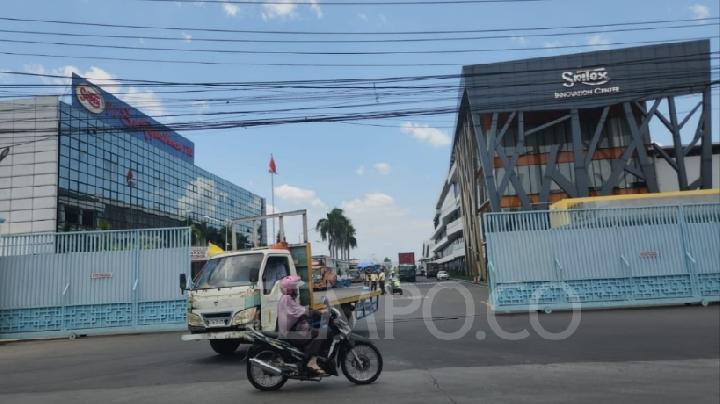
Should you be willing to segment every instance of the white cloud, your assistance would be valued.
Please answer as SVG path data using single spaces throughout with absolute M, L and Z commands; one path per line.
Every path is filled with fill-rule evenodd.
M 394 199 L 389 195 L 382 193 L 369 193 L 360 198 L 346 201 L 341 204 L 342 208 L 350 213 L 366 213 L 381 210 L 385 210 L 389 208 L 394 208 Z
M 366 22 L 368 21 L 368 17 L 366 13 L 360 13 L 356 16 L 361 20 Z
M 206 111 L 210 109 L 209 101 L 205 100 L 197 100 L 199 101 L 194 101 L 192 102 L 192 106 L 201 113 Z
M 48 68 L 39 64 L 30 64 L 24 66 L 24 70 L 31 73 L 48 75 L 61 77 L 39 77 L 44 83 L 70 86 L 72 73 L 75 73 L 88 79 L 108 92 L 115 95 L 122 100 L 139 109 L 150 116 L 159 116 L 165 114 L 165 110 L 159 97 L 151 90 L 124 85 L 119 81 L 110 73 L 96 66 L 91 66 L 90 69 L 84 72 L 76 66 L 71 65 L 67 65 L 56 68 Z
M 233 17 L 235 17 L 239 11 L 240 7 L 238 5 L 230 3 L 223 3 L 222 7 L 226 15 Z
M 310 3 L 311 3 L 310 7 L 315 13 L 317 17 L 318 18 L 322 18 L 324 15 L 318 0 L 311 0 Z
M 294 18 L 296 15 L 296 11 L 297 5 L 292 3 L 288 0 L 282 3 L 263 4 L 262 7 L 263 10 L 261 14 L 264 20 L 268 20 L 278 18 Z
M 543 43 L 543 47 L 546 48 L 558 48 L 562 46 L 562 43 L 559 41 L 549 41 L 551 42 L 547 42 Z
M 192 35 L 188 34 L 184 32 L 182 32 L 182 36 L 185 42 L 189 43 L 192 42 Z
M 390 164 L 383 162 L 379 162 L 381 163 L 377 163 L 373 166 L 376 172 L 382 175 L 386 175 L 390 173 L 391 169 L 391 168 Z
M 601 34 L 596 34 L 589 37 L 586 42 L 587 45 L 590 45 L 596 48 L 602 49 L 607 48 L 607 46 L 610 42 L 609 38 Z
M 510 38 L 512 42 L 522 45 L 528 44 L 527 43 L 527 38 L 522 36 L 516 36 Z
M 362 165 L 355 170 L 355 173 L 359 176 L 363 176 L 365 172 L 365 167 Z
M 418 140 L 428 143 L 436 147 L 446 146 L 451 143 L 451 136 L 446 132 L 436 128 L 433 128 L 426 124 L 419 124 L 408 122 L 406 122 L 401 125 L 401 132 L 412 136 Z
M 357 231 L 358 249 L 353 251 L 353 256 L 363 259 L 370 258 L 381 260 L 388 257 L 396 261 L 397 251 L 415 251 L 417 256 L 420 252 L 423 239 L 428 238 L 432 231 L 432 219 L 418 219 L 412 216 L 408 210 L 399 206 L 392 196 L 379 192 L 365 194 L 358 198 L 342 202 L 340 206 L 351 220 Z
M 695 19 L 705 19 L 710 17 L 710 11 L 708 7 L 704 5 L 697 3 L 690 6 L 689 5 L 689 9 L 693 14 Z
M 297 187 L 286 184 L 274 187 L 276 197 L 288 202 L 299 205 L 309 205 L 318 208 L 325 208 L 326 206 L 324 202 L 318 197 L 316 192 L 312 190 Z
M 266 214 L 272 214 L 277 212 L 276 209 L 276 207 L 270 203 L 266 203 Z
M 276 0 L 279 2 L 262 4 L 262 10 L 261 15 L 264 20 L 292 18 L 296 18 L 298 7 L 297 0 Z M 311 10 L 315 12 L 317 18 L 323 18 L 323 12 L 318 0 L 310 0 L 308 3 Z

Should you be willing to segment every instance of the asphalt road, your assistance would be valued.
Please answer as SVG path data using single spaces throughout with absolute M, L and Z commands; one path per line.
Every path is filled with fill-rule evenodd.
M 355 329 L 375 339 L 386 362 L 380 381 L 371 386 L 354 386 L 342 377 L 329 378 L 320 383 L 290 381 L 279 393 L 259 393 L 245 379 L 245 363 L 242 351 L 231 358 L 216 356 L 204 342 L 180 342 L 179 333 L 169 333 L 82 338 L 75 340 L 27 341 L 0 345 L 0 403 L 85 402 L 89 403 L 198 402 L 269 402 L 281 399 L 299 403 L 323 401 L 344 402 L 424 402 L 586 402 L 720 402 L 720 305 L 582 312 L 573 331 L 572 313 L 491 315 L 486 308 L 487 289 L 465 283 L 448 282 L 440 284 L 422 282 L 402 296 L 386 296 L 376 316 L 359 322 Z

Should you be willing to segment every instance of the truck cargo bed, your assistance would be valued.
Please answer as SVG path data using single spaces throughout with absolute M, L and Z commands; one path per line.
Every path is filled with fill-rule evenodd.
M 325 291 L 313 291 L 313 308 L 317 309 L 324 307 L 322 298 L 327 297 L 331 306 L 347 303 L 353 303 L 380 295 L 382 291 L 378 290 L 372 291 L 365 289 L 361 286 L 353 286 L 345 288 L 339 288 L 329 289 Z

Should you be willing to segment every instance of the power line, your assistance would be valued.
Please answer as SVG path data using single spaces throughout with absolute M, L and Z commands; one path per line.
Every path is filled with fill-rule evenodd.
M 464 54 L 494 52 L 551 50 L 562 49 L 594 48 L 612 46 L 620 46 L 644 44 L 656 44 L 708 39 L 710 37 L 698 37 L 674 40 L 617 42 L 598 44 L 592 44 L 512 48 L 478 49 L 449 49 L 406 51 L 375 51 L 355 52 L 351 51 L 341 52 L 279 51 L 243 50 L 223 50 L 222 53 L 252 54 L 278 54 L 312 56 L 392 55 L 423 54 Z M 163 59 L 75 55 L 58 55 L 42 53 L 0 51 L 0 54 L 19 56 L 48 57 L 48 58 L 104 60 L 182 64 L 218 65 L 291 66 L 296 66 L 300 64 L 223 62 L 191 60 Z M 91 44 L 74 44 L 78 46 L 106 48 L 136 50 L 149 50 L 190 51 L 192 50 L 152 48 L 143 48 L 99 45 Z M 12 42 L 63 45 L 62 43 L 45 43 L 41 42 L 5 40 L 0 39 L 0 42 Z M 343 66 L 363 66 L 367 67 L 373 65 L 353 64 L 347 64 Z M 314 63 L 307 66 L 323 66 L 323 63 Z M 328 66 L 342 66 L 337 64 L 325 65 Z M 420 63 L 412 65 L 422 66 L 424 64 Z M 73 44 L 63 44 L 69 46 Z
M 193 27 L 135 25 L 102 23 L 83 21 L 47 19 L 34 19 L 14 17 L 0 17 L 0 20 L 16 22 L 31 22 L 70 25 L 74 25 L 83 27 L 122 28 L 156 30 L 186 31 L 195 32 L 214 32 L 252 34 L 297 35 L 422 35 L 501 32 L 547 30 L 580 29 L 627 26 L 632 25 L 690 22 L 704 22 L 716 20 L 719 17 L 710 17 L 699 19 L 679 19 L 632 21 L 614 23 L 598 24 L 575 25 L 551 27 L 544 26 L 511 28 L 498 28 L 451 30 L 400 31 L 304 31 L 282 30 L 249 30 Z
M 274 4 L 282 5 L 287 4 L 303 5 L 312 6 L 316 5 L 345 6 L 365 6 L 369 5 L 388 6 L 413 5 L 413 6 L 424 5 L 451 5 L 474 4 L 505 3 L 503 4 L 520 3 L 545 2 L 552 0 L 435 0 L 419 1 L 417 0 L 403 1 L 392 0 L 388 1 L 375 1 L 371 0 L 359 2 L 360 1 L 327 1 L 323 0 L 322 3 L 303 0 L 284 1 L 280 0 L 201 0 L 138 0 L 136 1 L 166 3 L 166 2 L 181 3 L 205 3 L 253 5 Z
M 169 125 L 148 122 L 142 129 L 156 129 L 163 130 L 167 128 L 178 131 L 214 130 L 303 123 L 318 123 L 372 120 L 412 116 L 426 116 L 450 114 L 457 113 L 457 105 L 428 108 L 421 108 L 373 111 L 349 113 L 338 115 L 319 114 L 315 115 L 286 116 L 274 117 L 263 119 L 222 120 L 209 122 L 188 121 L 175 123 Z M 664 93 L 679 89 L 685 89 L 685 86 L 667 86 L 662 88 L 638 88 L 629 93 L 625 93 L 626 98 L 629 95 L 637 100 L 641 100 L 651 95 L 648 91 L 655 93 Z M 539 100 L 536 104 L 525 101 L 491 105 L 488 109 L 496 110 L 501 109 L 511 111 L 517 108 L 528 109 L 544 105 L 545 100 Z M 33 133 L 37 130 L 7 131 L 14 133 Z M 710 87 L 715 87 L 720 83 L 720 79 L 710 82 Z
M 411 38 L 389 39 L 338 39 L 325 40 L 305 39 L 295 40 L 273 39 L 251 39 L 194 37 L 189 40 L 185 38 L 172 36 L 141 35 L 137 34 L 132 35 L 81 33 L 55 32 L 24 30 L 0 29 L 0 32 L 35 35 L 94 38 L 119 39 L 145 39 L 166 41 L 199 42 L 249 43 L 309 44 L 318 43 L 322 44 L 333 43 L 349 44 L 354 43 L 401 43 L 462 41 L 496 39 L 513 39 L 519 36 L 526 37 L 557 37 L 598 34 L 643 31 L 665 29 L 703 28 L 709 26 L 716 26 L 719 18 L 709 18 L 702 21 L 694 20 L 692 24 L 669 26 L 647 26 L 628 28 L 620 28 L 601 30 L 531 34 L 525 33 L 498 35 L 453 37 Z M 629 23 L 627 24 L 608 24 L 603 27 L 611 27 L 637 25 L 646 25 L 650 23 Z M 528 28 L 527 30 L 554 30 L 557 28 Z M 500 30 L 506 32 L 510 30 Z M 143 48 L 133 47 L 139 49 Z
M 215 88 L 228 86 L 233 87 L 289 88 L 330 85 L 337 89 L 337 84 L 350 85 L 365 84 L 375 90 L 377 83 L 415 82 L 426 80 L 446 80 L 450 79 L 471 78 L 478 76 L 506 76 L 508 72 L 474 73 L 460 72 L 462 73 L 450 74 L 375 77 L 367 78 L 342 78 L 271 81 L 238 81 L 216 82 L 207 81 L 187 82 L 123 78 L 119 77 L 110 79 L 110 84 L 101 79 L 92 81 L 104 87 L 116 87 L 120 85 L 130 85 L 138 87 L 172 87 L 199 86 Z M 633 66 L 649 64 L 654 65 L 703 60 L 710 58 L 716 59 L 720 51 L 710 51 L 681 55 L 638 58 L 605 64 L 604 66 Z M 63 75 L 12 71 L 6 71 L 5 74 L 58 79 L 70 79 Z M 538 73 L 556 71 L 557 68 L 524 69 L 522 73 Z M 44 87 L 65 87 L 65 84 L 42 84 L 32 85 L 23 84 L 19 86 Z M 16 87 L 12 84 L 5 84 L 0 87 Z

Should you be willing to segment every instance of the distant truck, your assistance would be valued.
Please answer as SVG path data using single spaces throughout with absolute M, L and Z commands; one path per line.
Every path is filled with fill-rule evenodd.
M 399 280 L 402 282 L 416 282 L 416 265 L 399 265 L 398 268 Z
M 398 271 L 399 277 L 401 282 L 416 282 L 416 269 L 414 252 L 402 252 L 398 254 L 399 259 L 398 260 Z
M 397 255 L 399 256 L 398 265 L 415 265 L 415 259 L 414 252 L 402 252 Z

